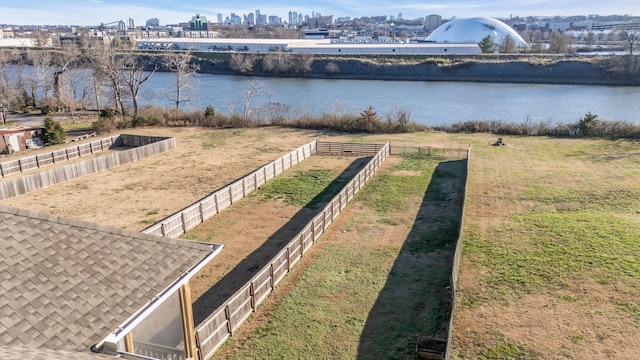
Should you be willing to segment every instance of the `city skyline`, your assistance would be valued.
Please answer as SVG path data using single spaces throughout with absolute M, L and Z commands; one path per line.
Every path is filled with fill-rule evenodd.
M 548 0 L 525 0 L 517 3 L 502 0 L 488 1 L 472 1 L 466 0 L 446 1 L 440 0 L 427 3 L 417 3 L 412 0 L 396 0 L 390 8 L 388 1 L 373 0 L 369 2 L 345 1 L 330 0 L 319 7 L 316 2 L 304 1 L 295 3 L 282 1 L 262 2 L 263 1 L 236 2 L 223 0 L 196 5 L 178 3 L 166 0 L 64 0 L 53 3 L 49 0 L 31 0 L 27 8 L 18 3 L 0 5 L 0 24 L 27 25 L 73 25 L 90 26 L 133 18 L 136 25 L 142 25 L 150 18 L 158 18 L 162 24 L 175 24 L 188 21 L 195 13 L 205 16 L 211 21 L 217 21 L 217 13 L 222 13 L 224 18 L 233 12 L 241 16 L 259 10 L 264 14 L 281 17 L 283 21 L 288 21 L 288 11 L 295 11 L 306 15 L 317 14 L 356 18 L 367 16 L 396 16 L 401 12 L 404 19 L 415 19 L 431 14 L 437 14 L 447 18 L 455 17 L 459 18 L 481 16 L 508 18 L 512 16 L 566 16 L 595 14 L 602 15 L 640 15 L 640 3 L 636 0 L 615 0 L 607 2 L 589 0 L 578 3 L 570 2 L 565 3 Z

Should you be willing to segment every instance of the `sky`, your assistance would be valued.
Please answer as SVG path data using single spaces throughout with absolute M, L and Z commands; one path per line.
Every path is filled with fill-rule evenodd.
M 640 0 L 634 0 L 518 0 L 490 0 L 486 1 L 454 0 L 419 1 L 415 0 L 371 0 L 367 1 L 343 0 L 330 0 L 321 2 L 305 0 L 292 1 L 274 0 L 269 1 L 207 0 L 192 1 L 166 0 L 0 0 L 0 24 L 27 25 L 73 25 L 92 26 L 132 18 L 137 26 L 144 25 L 147 19 L 158 18 L 162 25 L 189 21 L 193 15 L 200 14 L 215 22 L 219 13 L 223 13 L 223 19 L 233 12 L 241 16 L 259 9 L 262 14 L 279 16 L 286 22 L 289 10 L 311 16 L 312 12 L 339 17 L 348 17 L 377 16 L 384 15 L 397 17 L 401 12 L 404 19 L 413 19 L 435 13 L 446 18 L 461 18 L 483 16 L 502 18 L 513 16 L 562 16 L 595 14 L 602 15 L 626 14 L 640 17 Z

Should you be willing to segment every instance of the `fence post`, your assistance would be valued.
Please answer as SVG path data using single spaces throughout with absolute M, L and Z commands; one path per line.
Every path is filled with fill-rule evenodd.
M 256 304 L 255 297 L 255 282 L 252 281 L 250 285 L 250 292 L 251 302 L 252 312 L 254 312 L 256 311 L 256 307 L 255 302 Z
M 181 224 L 182 222 L 183 233 L 186 233 L 187 231 L 187 226 L 186 224 L 184 211 L 182 212 L 181 213 Z
M 287 272 L 290 272 L 291 268 L 290 253 L 289 247 L 287 246 L 286 250 L 287 258 Z
M 233 193 L 232 186 L 234 185 L 230 185 L 229 188 L 230 204 L 233 204 Z
M 270 266 L 270 285 L 272 292 L 274 289 L 274 281 L 273 262 L 272 262 Z
M 161 225 L 161 232 L 162 236 L 166 236 L 165 222 L 164 224 L 164 221 Z
M 225 307 L 225 316 L 227 320 L 228 330 L 229 333 L 232 337 L 233 335 L 233 326 L 230 312 L 229 307 L 227 304 Z
M 258 189 L 258 179 L 257 170 L 254 174 L 254 191 Z
M 219 206 L 217 196 L 217 191 L 214 195 L 214 202 L 216 213 L 219 213 Z
M 243 194 L 243 198 L 246 197 L 246 177 L 242 179 L 242 186 Z
M 204 207 L 203 202 L 200 202 L 199 205 L 200 216 L 201 222 L 204 222 L 205 220 Z

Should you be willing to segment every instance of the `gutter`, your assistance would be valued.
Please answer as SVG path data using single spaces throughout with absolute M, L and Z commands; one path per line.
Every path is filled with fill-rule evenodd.
M 211 246 L 212 252 L 205 257 L 184 273 L 170 285 L 157 295 L 145 305 L 125 321 L 114 331 L 101 341 L 91 347 L 91 351 L 113 355 L 117 355 L 117 344 L 130 332 L 165 301 L 185 284 L 199 271 L 221 252 L 223 248 L 223 244 L 199 243 L 204 245 Z

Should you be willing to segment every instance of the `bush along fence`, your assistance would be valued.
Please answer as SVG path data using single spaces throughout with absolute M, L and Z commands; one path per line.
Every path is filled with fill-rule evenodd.
M 42 171 L 6 181 L 0 183 L 0 200 L 17 196 L 92 174 L 114 168 L 174 149 L 176 145 L 175 138 L 132 135 L 123 134 L 80 145 L 54 151 L 50 153 L 23 158 L 0 164 L 4 169 L 5 164 L 18 162 L 19 172 L 73 159 L 115 147 L 134 147 L 132 148 L 98 157 L 76 162 L 48 170 Z M 7 169 L 14 169 L 15 165 L 7 165 Z
M 355 195 L 372 176 L 390 154 L 390 147 L 388 143 L 381 146 L 379 150 L 362 170 L 325 206 L 323 210 L 308 223 L 279 253 L 248 282 L 226 301 L 196 328 L 196 340 L 201 359 L 207 359 L 221 346 L 256 309 L 259 304 L 273 291 L 275 287 L 318 239 L 352 199 Z
M 274 178 L 286 170 L 316 153 L 316 140 L 298 148 L 274 161 L 263 166 L 244 177 L 214 192 L 206 197 L 144 229 L 143 233 L 176 238 L 197 226 L 238 201 L 242 199 L 268 181 Z

